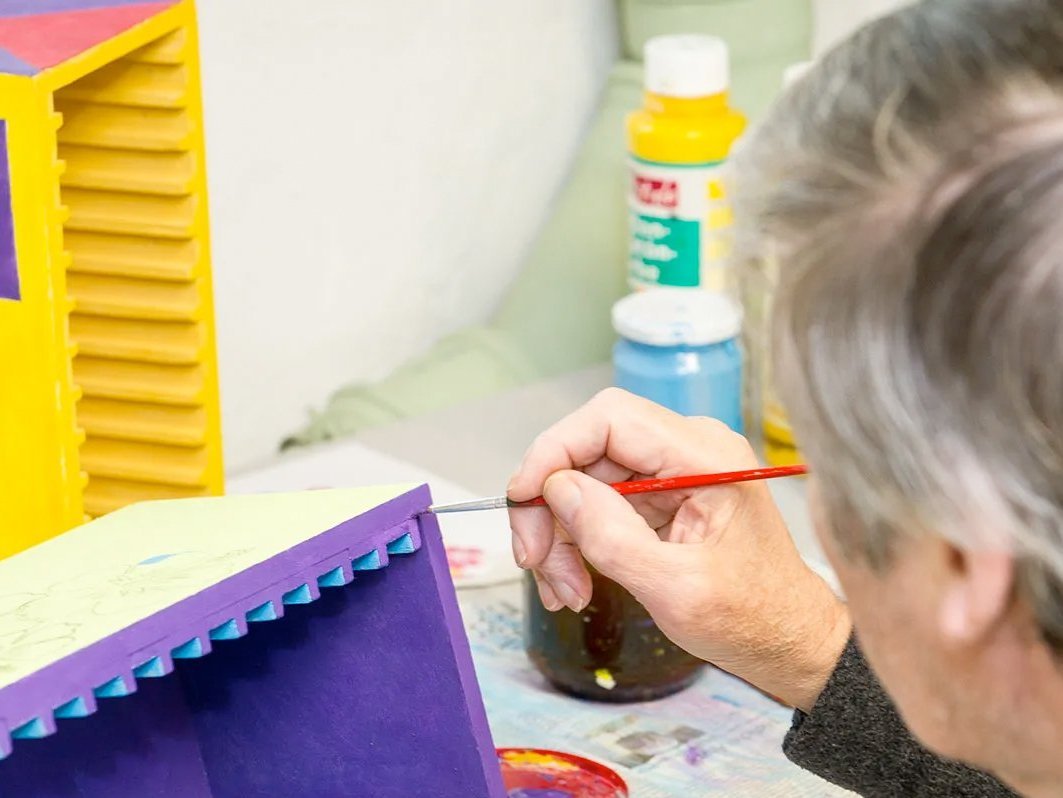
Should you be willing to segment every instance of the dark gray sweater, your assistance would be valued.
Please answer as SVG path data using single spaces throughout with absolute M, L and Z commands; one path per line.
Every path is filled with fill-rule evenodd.
M 989 775 L 934 755 L 921 746 L 907 730 L 892 703 L 869 668 L 855 640 L 851 639 L 832 675 L 810 714 L 797 711 L 783 747 L 791 761 L 833 783 L 870 798 L 999 798 L 1016 795 Z

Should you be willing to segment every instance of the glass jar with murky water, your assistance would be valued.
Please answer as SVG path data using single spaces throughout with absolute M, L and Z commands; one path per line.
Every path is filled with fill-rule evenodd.
M 660 630 L 640 603 L 624 589 L 591 569 L 594 596 L 589 604 L 580 614 L 564 609 L 554 614 L 542 607 L 532 573 L 525 574 L 525 644 L 528 655 L 539 671 L 559 690 L 582 698 L 616 703 L 654 700 L 682 690 L 694 681 L 704 663 L 672 643 Z

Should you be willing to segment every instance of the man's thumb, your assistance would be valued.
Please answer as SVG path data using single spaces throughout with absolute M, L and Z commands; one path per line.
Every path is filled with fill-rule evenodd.
M 558 520 L 588 561 L 602 574 L 624 584 L 627 574 L 641 571 L 655 552 L 655 548 L 662 545 L 656 533 L 634 509 L 630 503 L 609 486 L 581 472 L 563 471 L 551 476 L 545 484 L 543 491 L 544 498 Z

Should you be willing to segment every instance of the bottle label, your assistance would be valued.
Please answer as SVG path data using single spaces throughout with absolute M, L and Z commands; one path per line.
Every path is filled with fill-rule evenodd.
M 725 267 L 729 248 L 728 232 L 732 222 L 732 216 L 721 174 L 722 162 L 699 165 L 673 165 L 650 162 L 632 157 L 630 161 L 629 208 L 629 278 L 634 287 L 670 286 L 677 287 L 703 287 L 723 291 L 727 284 Z

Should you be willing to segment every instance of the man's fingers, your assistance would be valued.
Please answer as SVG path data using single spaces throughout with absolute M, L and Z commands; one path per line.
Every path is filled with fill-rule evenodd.
M 593 463 L 580 469 L 586 474 L 599 481 L 611 484 L 639 478 L 631 468 L 617 464 L 607 457 L 603 457 Z
M 514 508 L 510 513 L 510 524 L 513 535 L 513 547 L 514 559 L 520 567 L 535 569 L 539 568 L 550 553 L 553 542 L 555 523 L 553 515 L 549 510 L 532 508 Z M 601 458 L 586 467 L 585 472 L 603 482 L 618 482 L 632 478 L 633 474 L 631 470 L 617 464 L 606 458 Z
M 721 422 L 706 418 L 687 418 L 645 399 L 618 389 L 608 389 L 539 436 L 529 449 L 507 489 L 507 494 L 515 501 L 529 500 L 541 494 L 547 477 L 559 470 L 597 468 L 599 462 L 615 463 L 622 471 L 655 476 L 673 476 L 755 467 L 756 458 L 747 442 Z
M 554 534 L 553 543 L 547 555 L 537 568 L 537 573 L 547 581 L 557 597 L 564 605 L 577 612 L 582 610 L 590 601 L 592 589 L 591 579 L 578 549 L 564 530 L 558 529 Z
M 654 531 L 626 500 L 605 484 L 579 472 L 563 471 L 551 476 L 544 487 L 544 496 L 560 523 L 588 561 L 604 575 L 626 586 L 643 578 L 647 568 L 651 568 L 662 544 Z
M 533 571 L 533 575 L 536 582 L 539 594 L 540 600 L 545 608 L 552 612 L 556 612 L 564 606 L 563 602 L 559 599 L 550 584 L 537 572 Z
M 510 524 L 513 536 L 512 541 L 514 557 L 518 565 L 523 568 L 537 569 L 548 555 L 553 544 L 555 521 L 551 511 L 547 508 L 529 507 L 531 508 L 514 508 L 509 511 Z
M 560 470 L 585 468 L 606 457 L 631 472 L 656 474 L 661 466 L 663 444 L 667 443 L 667 425 L 683 418 L 658 405 L 618 389 L 608 389 L 539 436 L 533 443 L 509 485 L 507 493 L 515 501 L 529 500 L 540 494 L 547 477 Z M 619 436 L 620 440 L 639 440 L 639 444 L 618 447 L 622 457 L 613 453 Z

